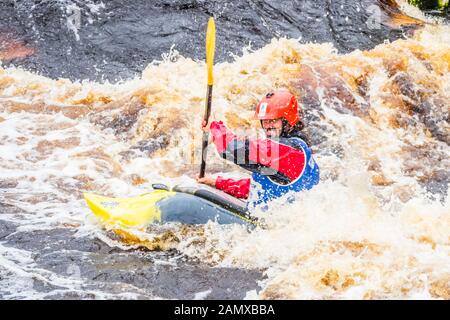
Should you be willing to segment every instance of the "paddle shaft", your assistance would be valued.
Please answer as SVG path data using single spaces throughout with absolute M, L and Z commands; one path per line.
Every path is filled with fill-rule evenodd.
M 210 115 L 211 111 L 212 93 L 214 80 L 213 77 L 214 51 L 215 53 L 215 28 L 214 17 L 209 17 L 206 35 L 206 56 L 207 78 L 207 89 L 205 105 L 204 121 L 205 125 L 208 125 Z M 205 174 L 206 163 L 207 149 L 209 136 L 208 132 L 203 131 L 202 148 L 202 162 L 201 162 L 199 178 L 203 178 Z
M 202 147 L 202 160 L 201 164 L 199 178 L 203 178 L 205 174 L 206 164 L 207 149 L 209 137 L 209 132 L 203 132 Z M 212 94 L 213 86 L 212 84 L 207 86 L 207 92 L 206 96 L 207 96 L 205 108 L 204 119 L 205 123 L 208 124 L 211 111 Z

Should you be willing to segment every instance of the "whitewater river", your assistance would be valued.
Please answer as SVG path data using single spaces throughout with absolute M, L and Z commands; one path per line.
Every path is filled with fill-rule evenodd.
M 399 298 L 450 299 L 450 200 L 448 194 L 450 159 L 449 111 L 450 101 L 450 27 L 444 19 L 429 18 L 413 7 L 386 1 L 357 1 L 352 6 L 313 4 L 278 8 L 271 2 L 245 2 L 256 6 L 233 7 L 233 1 L 208 6 L 205 2 L 159 1 L 154 18 L 136 27 L 144 1 L 138 1 L 128 8 L 119 1 L 90 2 L 54 1 L 34 6 L 29 2 L 2 2 L 4 18 L 0 27 L 0 287 L 0 299 L 179 299 L 247 298 L 270 299 L 370 299 Z M 283 198 L 271 205 L 268 212 L 254 212 L 264 219 L 268 227 L 250 232 L 240 226 L 222 226 L 212 222 L 204 226 L 152 225 L 145 230 L 106 228 L 93 216 L 82 198 L 83 191 L 118 197 L 134 196 L 150 191 L 152 183 L 176 184 L 192 182 L 199 169 L 200 124 L 204 106 L 206 79 L 203 42 L 208 14 L 216 14 L 219 52 L 215 70 L 213 114 L 235 131 L 258 128 L 259 123 L 252 119 L 255 104 L 273 87 L 286 87 L 299 96 L 321 174 L 321 183 L 309 191 L 296 195 L 296 202 L 287 205 Z M 211 149 L 207 167 L 208 174 L 244 177 L 246 173 L 225 162 Z M 55 19 L 45 20 L 45 11 L 66 21 L 76 5 L 87 19 L 78 30 L 60 26 L 62 32 L 55 32 Z M 378 5 L 383 23 L 377 28 L 367 27 L 367 5 Z M 311 23 L 300 17 L 306 11 L 328 19 L 326 27 L 311 28 Z M 174 17 L 175 33 L 158 27 L 166 17 Z M 241 19 L 242 27 L 237 30 L 233 19 Z M 254 49 L 241 50 L 253 40 Z

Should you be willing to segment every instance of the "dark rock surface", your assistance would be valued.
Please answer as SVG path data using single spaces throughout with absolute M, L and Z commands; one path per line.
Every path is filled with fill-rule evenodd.
M 342 0 L 320 0 L 316 1 L 302 0 L 283 1 L 271 0 L 230 0 L 216 1 L 194 0 L 137 0 L 133 1 L 117 0 L 63 0 L 53 1 L 25 0 L 20 1 L 6 0 L 0 2 L 0 52 L 9 47 L 9 53 L 3 63 L 12 63 L 53 78 L 64 77 L 74 79 L 115 80 L 128 78 L 138 74 L 153 60 L 161 60 L 161 55 L 170 51 L 172 45 L 184 56 L 204 60 L 204 36 L 208 16 L 215 16 L 217 28 L 216 61 L 230 60 L 230 53 L 241 54 L 243 48 L 251 42 L 252 48 L 260 48 L 276 37 L 300 38 L 302 42 L 332 42 L 340 52 L 347 52 L 357 49 L 365 50 L 371 48 L 387 39 L 393 40 L 403 36 L 411 26 L 410 21 L 403 27 L 391 23 L 392 17 L 402 15 L 392 0 L 359 0 L 350 2 Z M 380 23 L 373 23 L 379 17 Z

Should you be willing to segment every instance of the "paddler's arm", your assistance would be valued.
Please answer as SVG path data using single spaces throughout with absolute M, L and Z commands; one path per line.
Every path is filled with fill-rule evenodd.
M 210 126 L 210 130 L 212 141 L 216 147 L 217 151 L 222 155 L 223 155 L 227 152 L 227 148 L 230 143 L 237 140 L 237 136 L 226 128 L 222 121 L 213 121 Z
M 200 178 L 197 175 L 197 182 L 200 183 L 205 184 L 220 190 L 237 198 L 247 199 L 249 194 L 251 180 L 247 178 L 237 180 L 231 179 L 226 179 L 220 176 L 219 175 L 216 179 L 211 177 L 207 176 Z
M 226 179 L 220 176 L 218 176 L 215 182 L 215 186 L 216 188 L 225 192 L 237 198 L 247 199 L 249 194 L 250 188 L 250 178 L 246 178 L 237 180 L 231 179 Z
M 238 139 L 236 135 L 227 129 L 225 125 L 221 122 L 213 121 L 210 126 L 212 140 L 222 157 L 250 171 L 271 176 L 280 182 L 289 183 L 299 177 L 302 173 L 306 164 L 306 156 L 303 150 L 268 139 Z

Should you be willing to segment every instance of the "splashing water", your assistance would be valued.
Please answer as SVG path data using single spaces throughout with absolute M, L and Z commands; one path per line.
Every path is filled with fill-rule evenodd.
M 99 237 L 113 247 L 124 248 L 143 246 L 152 249 L 174 249 L 186 256 L 199 259 L 213 266 L 263 270 L 262 290 L 248 292 L 247 298 L 347 298 L 366 299 L 389 298 L 450 298 L 450 206 L 448 194 L 449 173 L 450 29 L 446 24 L 426 25 L 410 38 L 379 45 L 372 50 L 338 54 L 331 44 L 303 44 L 291 39 L 275 39 L 261 50 L 245 52 L 233 62 L 217 64 L 213 106 L 215 118 L 224 120 L 233 130 L 259 127 L 252 119 L 254 104 L 272 87 L 287 87 L 298 95 L 304 109 L 316 159 L 321 169 L 321 182 L 315 189 L 296 195 L 296 203 L 286 205 L 282 199 L 272 204 L 269 212 L 256 212 L 268 225 L 267 229 L 258 229 L 250 233 L 238 226 L 220 226 L 214 223 L 194 228 L 177 225 L 153 227 L 145 233 L 140 230 L 123 230 L 119 241 L 103 233 L 82 200 L 81 192 L 90 191 L 112 196 L 134 196 L 149 190 L 150 183 L 161 182 L 171 185 L 192 179 L 198 169 L 201 133 L 199 129 L 204 102 L 205 64 L 170 52 L 164 61 L 150 64 L 138 78 L 114 84 L 49 79 L 14 67 L 0 69 L 0 156 L 2 175 L 0 182 L 1 219 L 17 226 L 13 234 L 0 235 L 6 241 L 17 233 L 59 228 L 74 230 L 73 237 Z M 37 278 L 50 285 L 105 297 L 136 297 L 140 294 L 94 293 L 51 272 L 34 267 L 30 251 L 1 245 L 0 284 L 9 290 L 5 297 L 47 297 L 28 284 L 28 278 Z M 210 151 L 207 169 L 212 173 L 243 175 L 241 171 L 223 161 L 215 152 Z M 160 235 L 169 231 L 173 236 Z

